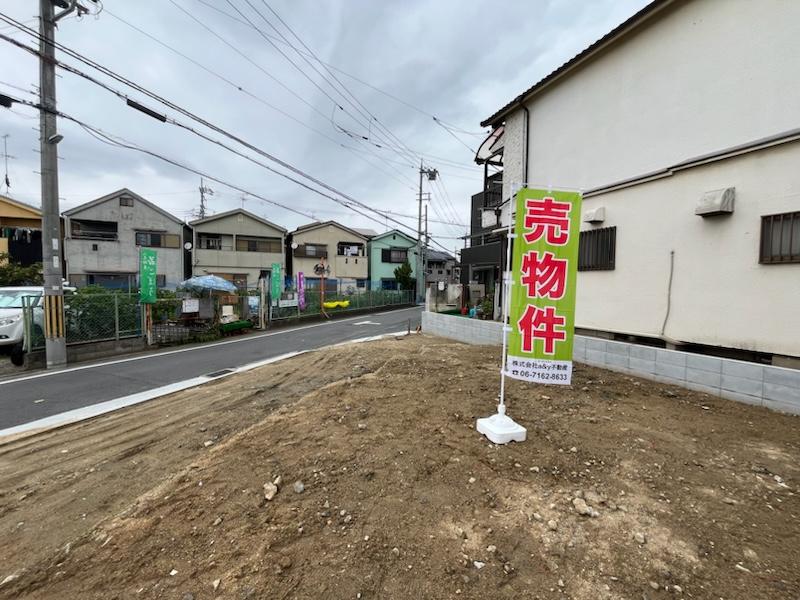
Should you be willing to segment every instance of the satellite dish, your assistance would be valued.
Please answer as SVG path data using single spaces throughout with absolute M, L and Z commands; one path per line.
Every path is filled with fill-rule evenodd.
M 291 248 L 293 249 L 297 249 L 298 248 L 298 244 L 296 242 L 292 242 L 291 244 Z
M 191 250 L 193 246 L 191 242 L 187 241 L 188 242 L 185 242 L 183 246 L 186 251 Z

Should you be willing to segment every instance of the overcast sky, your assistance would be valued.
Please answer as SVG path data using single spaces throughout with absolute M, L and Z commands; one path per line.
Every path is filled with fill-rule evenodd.
M 425 192 L 432 192 L 429 227 L 440 243 L 451 249 L 462 246 L 463 227 L 433 221 L 469 222 L 469 197 L 480 190 L 482 170 L 472 162 L 473 150 L 482 140 L 480 121 L 648 3 L 647 0 L 427 0 L 304 0 L 106 0 L 100 15 L 60 21 L 56 40 L 366 204 L 403 215 L 417 215 L 418 159 L 443 174 L 437 183 L 425 182 Z M 211 182 L 210 212 L 219 212 L 241 206 L 289 229 L 315 218 L 383 231 L 396 225 L 378 216 L 376 223 L 173 125 L 161 123 L 127 107 L 120 98 L 74 75 L 59 70 L 58 109 L 112 134 L 309 215 L 293 213 Z M 125 186 L 188 221 L 199 206 L 198 176 L 138 152 L 104 145 L 75 124 L 60 120 L 60 194 L 62 211 Z M 34 109 L 17 106 L 11 111 L 0 108 L 0 136 L 8 133 L 10 196 L 39 206 L 38 116 Z M 0 39 L 0 92 L 36 101 L 35 97 L 10 86 L 36 92 L 38 66 L 35 58 Z M 108 83 L 150 108 L 202 129 L 197 123 L 59 53 L 59 58 Z M 270 10 L 270 6 L 358 100 L 332 88 L 337 84 L 323 66 L 307 56 L 321 76 L 272 29 L 262 15 L 303 52 L 307 52 Z M 34 0 L 2 0 L 0 12 L 37 29 Z M 30 45 L 34 43 L 28 35 L 0 23 L 0 32 Z M 178 51 L 183 57 L 129 26 L 123 20 Z M 397 218 L 415 230 L 417 219 Z M 448 124 L 450 131 L 436 124 L 431 115 Z M 229 144 L 221 135 L 203 130 Z

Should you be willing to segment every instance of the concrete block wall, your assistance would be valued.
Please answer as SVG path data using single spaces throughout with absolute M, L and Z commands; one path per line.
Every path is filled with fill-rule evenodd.
M 790 369 L 646 346 L 583 336 L 575 336 L 573 357 L 575 361 L 682 387 L 749 404 L 762 406 L 786 413 L 800 414 L 800 370 Z M 502 332 L 500 323 L 432 313 L 422 312 L 422 331 L 472 344 L 502 344 Z

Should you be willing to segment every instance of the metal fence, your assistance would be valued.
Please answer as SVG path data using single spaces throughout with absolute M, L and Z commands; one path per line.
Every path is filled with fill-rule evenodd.
M 68 344 L 116 340 L 142 336 L 141 306 L 136 296 L 121 294 L 78 294 L 65 296 L 64 303 L 65 337 Z M 44 332 L 44 315 L 40 296 L 30 296 L 23 303 L 24 309 L 26 350 L 30 351 L 45 348 Z
M 64 296 L 66 342 L 70 344 L 110 341 L 143 336 L 143 307 L 138 300 L 138 296 L 121 293 L 99 294 L 77 294 Z M 250 321 L 254 327 L 259 327 L 260 297 L 252 292 L 234 297 L 209 299 L 208 315 L 190 317 L 182 313 L 183 298 L 158 299 L 150 308 L 151 342 L 155 344 L 169 344 L 211 340 L 221 336 L 220 324 L 226 322 L 226 307 L 232 307 L 233 318 L 239 321 Z M 323 299 L 319 290 L 306 290 L 303 306 L 298 300 L 296 293 L 286 292 L 283 299 L 271 302 L 266 325 L 317 316 L 324 311 L 328 316 L 360 310 L 414 304 L 414 290 L 379 290 L 356 293 L 342 293 L 326 292 Z M 45 347 L 43 309 L 40 296 L 31 296 L 23 300 L 26 351 L 39 350 Z
M 411 290 L 379 290 L 348 294 L 325 292 L 323 299 L 321 292 L 317 290 L 305 290 L 305 305 L 301 308 L 300 303 L 280 306 L 286 302 L 278 301 L 278 306 L 271 306 L 270 321 L 282 321 L 320 315 L 323 309 L 329 316 L 333 314 L 373 308 L 379 308 L 388 306 L 413 304 L 415 291 Z M 321 300 L 328 306 L 321 308 Z

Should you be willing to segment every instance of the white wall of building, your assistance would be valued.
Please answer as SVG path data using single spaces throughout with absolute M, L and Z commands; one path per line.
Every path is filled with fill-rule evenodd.
M 665 168 L 685 160 L 794 129 L 800 126 L 800 2 L 777 0 L 677 0 L 639 29 L 619 40 L 529 99 L 528 181 L 531 186 L 589 190 Z M 583 328 L 659 337 L 666 311 L 670 250 L 675 250 L 671 312 L 663 336 L 675 340 L 800 357 L 800 264 L 759 265 L 760 216 L 800 210 L 800 145 L 796 142 L 677 172 L 671 176 L 584 199 L 584 212 L 605 205 L 607 226 L 616 226 L 616 270 L 579 272 L 576 325 Z M 517 110 L 505 119 L 504 198 L 524 182 L 524 111 Z M 729 216 L 704 218 L 694 215 L 694 207 L 704 192 L 725 187 L 736 187 L 735 212 Z
M 648 24 L 619 41 L 528 102 L 530 116 L 529 181 L 535 184 L 578 189 L 590 189 L 660 169 L 680 161 L 793 129 L 800 125 L 800 61 L 797 54 L 800 35 L 800 2 L 781 0 L 696 0 L 676 2 Z
M 600 227 L 617 226 L 615 270 L 578 272 L 576 326 L 659 338 L 666 313 L 671 250 L 675 252 L 670 314 L 663 336 L 679 341 L 795 356 L 800 356 L 800 264 L 759 264 L 761 216 L 800 210 L 800 141 L 677 172 L 673 176 L 584 199 L 583 213 L 604 205 L 607 219 Z M 696 205 L 705 191 L 735 186 L 736 194 L 734 214 L 701 218 L 693 213 Z M 595 227 L 584 223 L 583 230 Z

